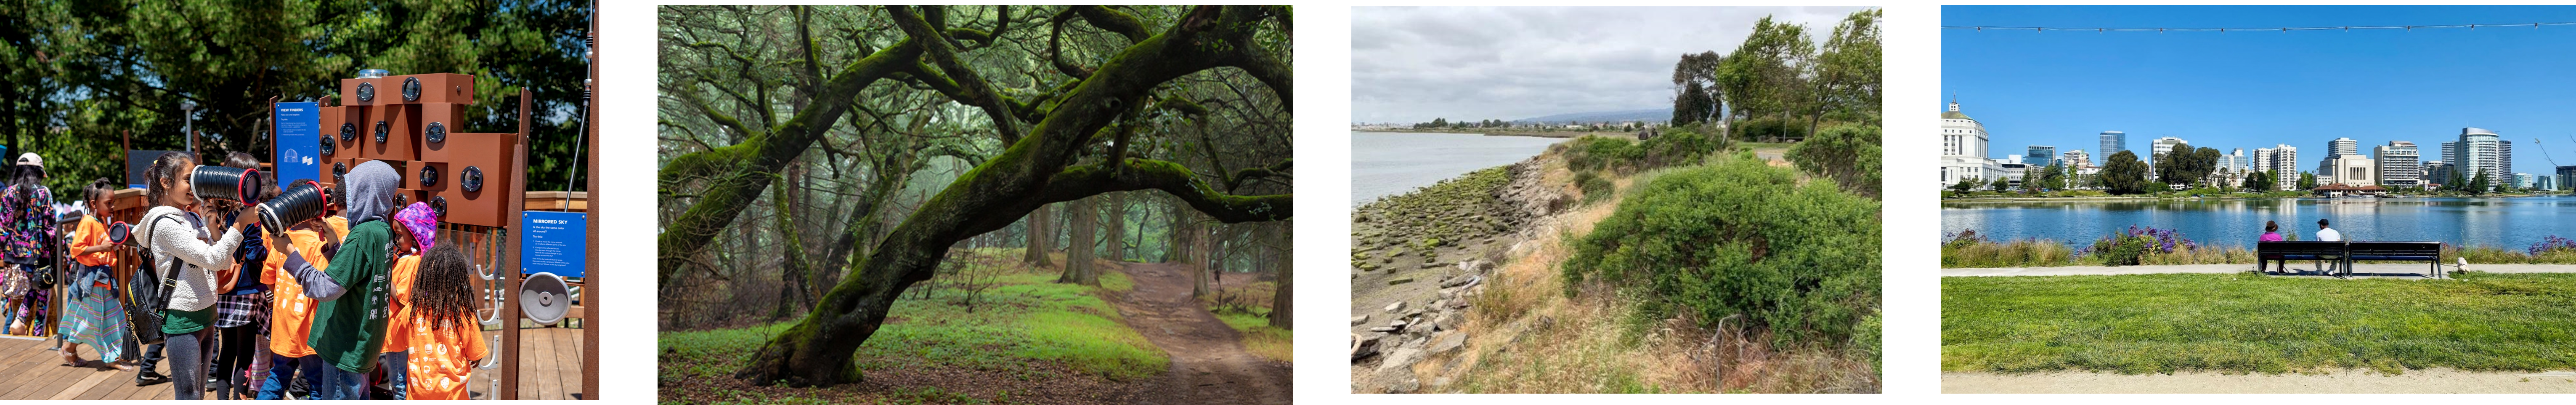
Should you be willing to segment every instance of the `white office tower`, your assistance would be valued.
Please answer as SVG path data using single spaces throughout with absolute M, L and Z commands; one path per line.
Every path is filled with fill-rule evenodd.
M 2104 131 L 2099 134 L 2100 142 L 2100 147 L 2094 152 L 2103 158 L 2107 158 L 2121 151 L 2127 151 L 2126 140 L 2126 136 L 2124 132 L 2120 131 Z
M 2420 154 L 2415 144 L 2408 141 L 2391 141 L 2386 145 L 2373 147 L 2373 156 L 2376 163 L 2380 184 L 2393 189 L 2421 187 L 2423 174 L 2420 161 Z
M 2534 176 L 2527 173 L 2513 173 L 2513 186 L 2517 188 L 2532 188 L 2534 185 Z
M 2369 186 L 2376 185 L 2374 172 L 2376 167 L 2370 158 L 2356 154 L 2346 154 L 2335 156 L 2326 160 L 2326 165 L 2320 169 L 2320 184 L 2337 184 L 2349 186 Z M 2327 179 L 2330 174 L 2331 181 Z
M 2502 140 L 2499 135 L 2486 129 L 2470 127 L 2464 128 L 2456 141 L 2446 147 L 2445 161 L 2463 176 L 2474 176 L 2482 173 L 2488 177 L 2489 185 L 2502 185 L 2511 184 L 2510 142 Z
M 2276 186 L 2274 190 L 2299 190 L 2297 183 L 2301 172 L 2299 166 L 2296 148 L 2285 144 L 2279 144 L 2274 147 L 2257 149 L 2255 161 L 2256 170 L 2273 172 Z
M 2062 154 L 2060 161 L 2065 166 L 2082 168 L 2087 167 L 2098 167 L 2091 159 L 2090 155 L 2084 150 L 2074 150 Z
M 2328 149 L 2331 156 L 2354 154 L 2359 154 L 2357 141 L 2347 138 L 2339 138 L 2329 141 Z
M 1943 145 L 1939 188 L 1945 189 L 1963 179 L 1973 178 L 1990 182 L 2002 173 L 2001 165 L 1988 158 L 1988 135 L 1981 123 L 1961 112 L 1954 95 L 1954 100 L 1948 104 L 1948 110 L 1942 114 L 1941 126 Z

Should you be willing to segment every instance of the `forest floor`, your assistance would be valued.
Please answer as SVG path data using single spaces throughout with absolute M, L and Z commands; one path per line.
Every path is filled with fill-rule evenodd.
M 1291 367 L 1289 363 L 1266 358 L 1246 349 L 1244 335 L 1209 311 L 1191 296 L 1191 287 L 1187 272 L 1181 265 L 1163 263 L 1127 263 L 1121 269 L 1136 285 L 1117 306 L 1127 324 L 1170 355 L 1170 370 L 1154 380 L 1144 394 L 1132 397 L 1139 403 L 1198 404 L 1220 403 L 1291 404 Z

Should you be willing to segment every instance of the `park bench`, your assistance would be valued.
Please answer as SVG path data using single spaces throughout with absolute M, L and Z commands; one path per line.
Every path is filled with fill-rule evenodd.
M 2280 262 L 2282 271 L 2286 273 L 2288 269 L 2287 262 L 2293 260 L 2316 260 L 2341 262 L 2346 254 L 2346 242 L 2336 241 L 2264 241 L 2257 244 L 2257 272 L 2263 272 L 2268 269 L 2267 264 L 2276 261 Z
M 2346 274 L 2350 274 L 2352 262 L 2362 260 L 2395 261 L 2423 261 L 2428 263 L 2427 276 L 2433 278 L 2443 278 L 2439 261 L 2443 244 L 2439 242 L 2356 242 L 2347 243 L 2344 267 Z

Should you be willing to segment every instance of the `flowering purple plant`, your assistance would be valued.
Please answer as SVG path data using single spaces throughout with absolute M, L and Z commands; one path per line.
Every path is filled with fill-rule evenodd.
M 2576 240 L 2572 240 L 2554 235 L 2550 235 L 2545 237 L 2543 241 L 2534 244 L 2529 247 L 2527 253 L 2534 256 L 2540 255 L 2546 252 L 2554 251 L 2563 249 L 2568 250 L 2576 250 Z

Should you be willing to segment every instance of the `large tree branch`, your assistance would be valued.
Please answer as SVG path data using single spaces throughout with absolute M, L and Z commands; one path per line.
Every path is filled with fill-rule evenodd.
M 1151 35 L 1141 21 L 1132 15 L 1111 9 L 1105 6 L 1089 5 L 1091 6 L 1074 6 L 1070 9 L 1092 25 L 1101 29 L 1122 35 L 1132 42 L 1142 42 Z
M 848 64 L 839 75 L 825 85 L 823 91 L 810 104 L 818 108 L 800 109 L 797 117 L 737 145 L 674 157 L 674 162 L 724 159 L 737 162 L 732 175 L 719 177 L 709 183 L 698 202 L 691 205 L 666 226 L 656 240 L 661 262 L 659 278 L 667 280 L 683 262 L 676 259 L 694 254 L 700 250 L 771 184 L 762 173 L 771 173 L 805 150 L 830 130 L 831 123 L 848 110 L 850 101 L 869 84 L 916 62 L 921 50 L 908 40 Z M 665 171 L 662 175 L 666 187 L 676 178 L 673 172 Z
M 912 12 L 908 7 L 888 7 L 898 27 L 914 38 L 914 42 L 922 45 L 929 59 L 936 63 L 950 79 L 956 80 L 957 89 L 965 96 L 957 101 L 977 106 L 985 111 L 1004 144 L 1017 142 L 1021 135 L 1018 119 L 1012 115 L 998 93 L 977 73 L 963 64 L 948 38 L 919 15 Z

